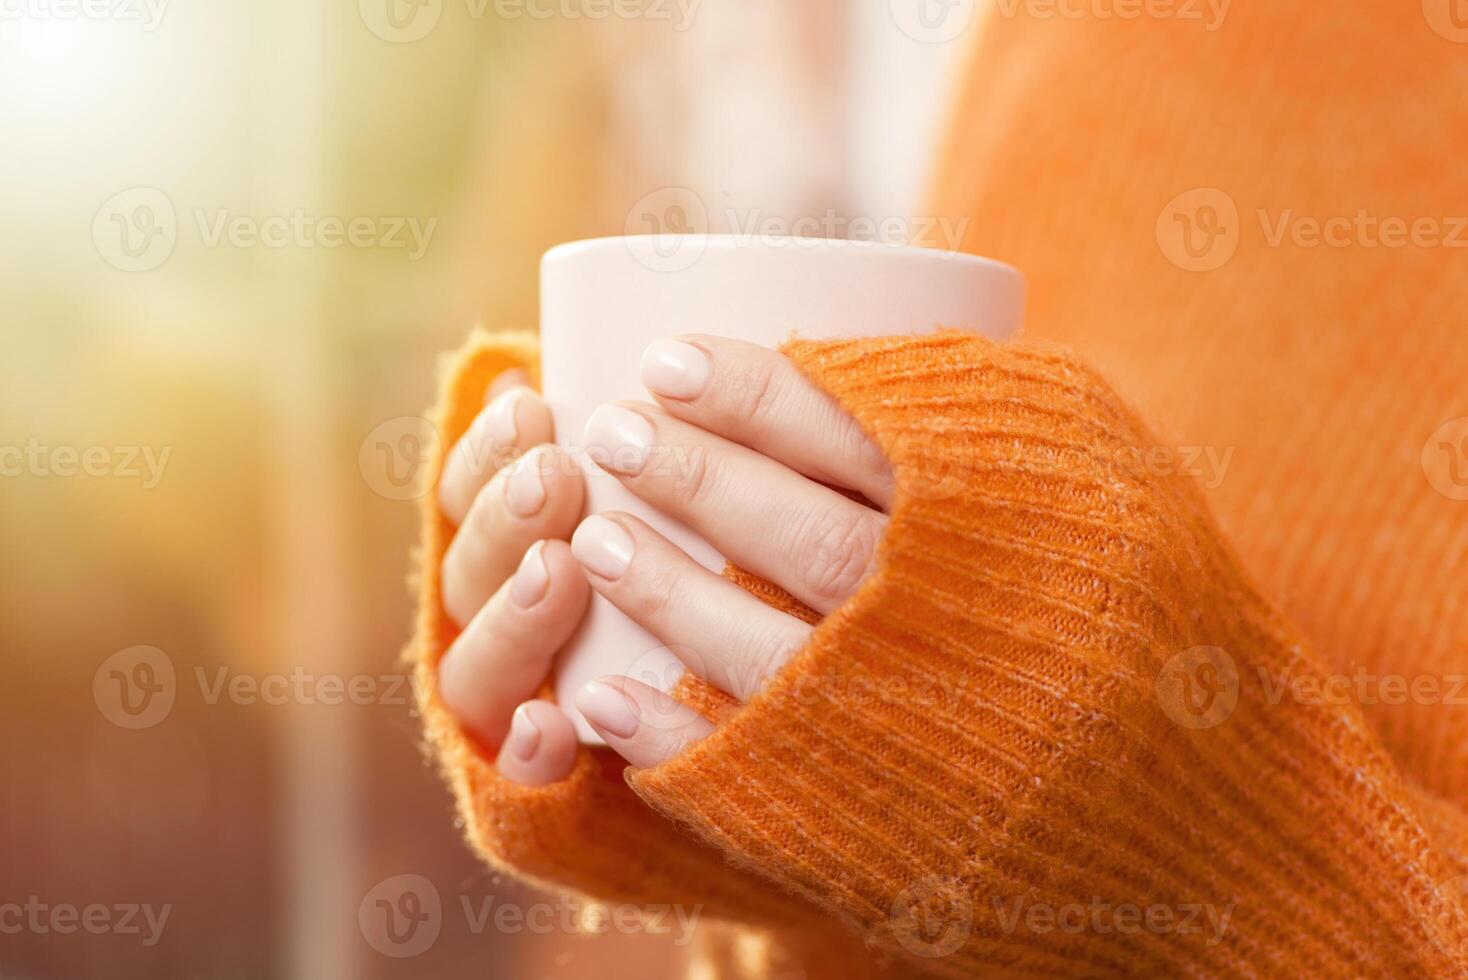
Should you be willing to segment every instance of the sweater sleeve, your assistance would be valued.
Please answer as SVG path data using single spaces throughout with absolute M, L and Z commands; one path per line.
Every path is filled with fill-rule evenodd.
M 808 648 L 708 738 L 662 766 L 630 774 L 641 798 L 741 868 L 797 894 L 918 972 L 949 976 L 1459 976 L 1465 972 L 1465 822 L 1461 810 L 1406 783 L 1353 706 L 1290 695 L 1327 676 L 1305 641 L 1254 589 L 1223 541 L 1192 481 L 1150 463 L 1156 443 L 1105 382 L 1064 352 L 998 346 L 964 333 L 926 337 L 791 343 L 784 350 L 888 451 L 900 487 L 874 573 L 854 598 L 820 623 Z

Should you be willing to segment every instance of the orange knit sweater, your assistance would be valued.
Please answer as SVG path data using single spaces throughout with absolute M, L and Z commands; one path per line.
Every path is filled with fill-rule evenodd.
M 873 576 L 766 690 L 678 760 L 629 775 L 609 754 L 586 751 L 567 782 L 538 790 L 507 785 L 440 707 L 434 668 L 454 631 L 439 609 L 437 568 L 452 529 L 426 504 L 422 604 L 415 647 L 427 729 L 480 853 L 511 872 L 613 901 L 686 903 L 776 936 L 784 964 L 807 975 L 1468 977 L 1468 606 L 1468 274 L 1450 239 L 1468 140 L 1468 48 L 1453 45 L 1418 4 L 1370 0 L 1344 13 L 1281 0 L 1232 9 L 1215 33 L 1182 21 L 1005 17 L 988 25 L 939 184 L 940 211 L 971 216 L 967 248 L 1016 262 L 1032 279 L 1031 336 L 1064 340 L 1078 355 L 1033 342 L 1002 348 L 965 335 L 787 345 L 787 353 L 894 454 L 900 491 Z M 531 335 L 474 339 L 447 372 L 440 421 L 448 445 L 467 426 L 493 373 L 536 359 Z M 1440 241 L 1388 245 L 1386 218 L 1439 222 Z M 1311 245 L 1306 217 L 1334 230 L 1338 244 Z M 689 684 L 682 694 L 712 712 L 718 701 Z

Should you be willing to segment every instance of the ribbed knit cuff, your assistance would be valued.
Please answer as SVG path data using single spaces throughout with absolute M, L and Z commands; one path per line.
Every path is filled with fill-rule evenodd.
M 942 975 L 1453 976 L 1464 970 L 1466 929 L 1453 884 L 1467 869 L 1406 787 L 1354 708 L 1272 697 L 1273 679 L 1325 674 L 1300 639 L 1246 583 L 1188 478 L 1155 465 L 1157 444 L 1098 376 L 1063 353 L 1000 347 L 964 333 L 928 337 L 789 344 L 785 351 L 888 451 L 900 487 L 875 571 L 855 597 L 820 624 L 809 647 L 711 736 L 665 765 L 631 775 L 638 794 L 740 866 L 803 897 L 919 971 Z

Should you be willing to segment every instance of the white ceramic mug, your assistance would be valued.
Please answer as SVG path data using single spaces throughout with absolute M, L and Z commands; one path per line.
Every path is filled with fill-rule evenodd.
M 1025 280 L 1016 269 L 995 261 L 954 252 L 910 246 L 798 238 L 662 235 L 573 242 L 548 250 L 541 263 L 542 386 L 555 417 L 558 441 L 574 451 L 587 477 L 586 513 L 615 510 L 637 515 L 711 570 L 722 571 L 726 560 L 687 526 L 649 507 L 578 450 L 591 411 L 603 403 L 626 399 L 651 400 L 639 381 L 640 353 L 654 340 L 695 332 L 732 337 L 773 348 L 791 337 L 828 338 L 924 333 L 943 327 L 971 330 L 1003 341 L 1022 325 Z M 596 594 L 583 623 L 557 661 L 554 687 L 557 699 L 572 718 L 583 742 L 602 743 L 574 707 L 574 692 L 585 682 L 608 675 L 632 676 L 666 690 L 678 673 L 676 655 Z

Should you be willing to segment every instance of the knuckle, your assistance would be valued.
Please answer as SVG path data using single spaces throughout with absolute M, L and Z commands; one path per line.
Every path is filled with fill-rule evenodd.
M 628 616 L 642 625 L 662 623 L 676 603 L 673 589 L 659 586 L 658 582 L 639 579 L 624 594 L 619 605 Z
M 514 458 L 513 447 L 498 449 L 492 440 L 482 433 L 472 430 L 451 449 L 449 468 L 457 482 L 469 485 L 479 485 L 499 471 L 505 463 Z
M 477 490 L 464 521 L 463 530 L 479 540 L 493 546 L 498 535 L 498 529 L 502 523 L 501 512 L 504 508 L 504 494 L 502 485 L 501 474 L 496 474 L 497 477 Z
M 474 609 L 469 593 L 467 571 L 463 566 L 462 555 L 451 550 L 440 563 L 440 575 L 441 600 L 444 611 L 456 625 L 463 626 L 472 616 Z
M 872 565 L 881 531 L 876 514 L 868 512 L 855 513 L 852 507 L 833 508 L 819 518 L 798 549 L 798 557 L 805 572 L 805 581 L 811 594 L 821 599 L 837 603 L 854 593 Z
M 792 634 L 788 631 L 771 631 L 771 635 L 761 638 L 759 650 L 750 663 L 748 676 L 737 680 L 742 694 L 746 700 L 754 695 L 804 648 L 805 637 Z
M 463 476 L 457 472 L 452 460 L 445 464 L 444 473 L 437 488 L 437 504 L 440 512 L 456 526 L 461 524 L 465 518 L 468 504 L 464 501 Z
M 626 615 L 644 625 L 663 622 L 668 615 L 680 605 L 683 588 L 680 576 L 657 561 L 648 561 L 646 557 L 634 554 L 632 562 L 617 583 L 616 603 Z
M 651 710 L 644 708 L 643 729 L 638 735 L 646 739 L 646 753 L 650 758 L 660 760 L 670 759 L 680 754 L 686 746 L 697 740 L 696 726 L 698 719 L 692 713 L 670 706 Z
M 856 462 L 852 474 L 855 487 L 874 499 L 871 494 L 890 490 L 896 478 L 886 447 L 878 439 L 868 435 L 856 421 L 848 416 L 841 432 L 840 440 L 842 457 Z
M 776 363 L 763 359 L 756 362 L 745 371 L 735 383 L 731 401 L 731 411 L 735 422 L 742 426 L 753 426 L 770 417 L 779 389 L 776 383 L 777 374 Z
M 535 463 L 547 496 L 547 513 L 561 519 L 574 521 L 579 515 L 579 506 L 582 496 L 583 478 L 573 459 L 563 450 L 558 447 L 552 447 L 539 454 Z
M 537 438 L 552 438 L 554 430 L 553 414 L 547 401 L 537 392 L 532 389 L 526 388 L 517 406 L 516 413 L 518 422 L 523 423 L 529 434 Z
M 891 478 L 891 464 L 886 452 L 880 443 L 865 432 L 853 421 L 847 431 L 850 455 L 858 460 L 864 474 L 873 479 Z
M 674 464 L 673 483 L 673 502 L 683 510 L 696 510 L 707 504 L 712 496 L 720 479 L 719 467 L 714 454 L 707 446 L 694 446 L 674 452 L 671 457 Z

